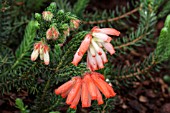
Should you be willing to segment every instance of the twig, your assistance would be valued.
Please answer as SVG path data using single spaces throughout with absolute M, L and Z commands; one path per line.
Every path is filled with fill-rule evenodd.
M 146 35 L 146 33 L 140 36 L 134 40 L 130 42 L 117 46 L 113 47 L 116 49 L 120 49 L 127 46 L 131 45 L 135 43 L 141 39 Z
M 140 74 L 144 74 L 145 73 L 151 69 L 157 64 L 159 63 L 155 61 L 154 57 L 153 55 L 153 59 L 150 65 L 141 70 L 137 70 L 139 71 L 126 75 L 123 75 L 115 77 L 117 79 L 125 79 L 129 78 L 140 75 Z
M 84 24 L 99 24 L 109 22 L 116 21 L 126 17 L 138 11 L 140 7 L 138 7 L 120 16 L 108 19 L 104 20 L 92 21 L 87 21 L 89 22 L 85 21 L 80 21 Z

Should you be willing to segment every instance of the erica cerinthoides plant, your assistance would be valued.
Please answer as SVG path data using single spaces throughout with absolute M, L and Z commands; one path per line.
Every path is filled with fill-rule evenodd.
M 78 103 L 81 98 L 82 107 L 90 107 L 91 105 L 91 100 L 97 100 L 99 106 L 100 105 L 104 103 L 104 102 L 102 98 L 101 92 L 102 93 L 104 94 L 106 98 L 114 97 L 116 94 L 111 86 L 106 82 L 105 83 L 105 78 L 102 74 L 95 72 L 89 72 L 91 73 L 86 73 L 81 77 L 77 76 L 72 78 L 72 79 L 61 86 L 57 89 L 55 90 L 55 94 L 59 95 L 59 94 L 64 98 L 66 98 L 67 96 L 66 103 L 71 106 L 69 107 L 75 109 Z
M 71 66 L 75 65 L 76 67 L 83 57 L 83 56 L 87 51 L 87 63 L 83 64 L 88 66 L 86 71 L 79 72 L 82 74 L 82 77 L 77 76 L 72 78 L 72 79 L 61 86 L 54 91 L 58 95 L 60 94 L 63 98 L 67 97 L 66 102 L 71 108 L 76 109 L 78 103 L 81 98 L 82 107 L 91 107 L 91 100 L 97 100 L 99 106 L 104 103 L 101 92 L 107 98 L 114 97 L 116 94 L 111 86 L 105 81 L 105 77 L 101 74 L 93 71 L 104 68 L 104 64 L 108 62 L 108 60 L 105 51 L 108 51 L 111 55 L 115 53 L 114 48 L 111 43 L 112 38 L 108 35 L 119 36 L 120 32 L 112 28 L 100 28 L 96 26 L 91 29 L 91 31 L 85 35 L 84 39 L 81 43 L 80 46 L 74 56 Z M 66 13 L 62 10 L 56 11 L 56 7 L 53 3 L 41 14 L 36 13 L 35 17 L 39 23 L 39 30 L 35 39 L 36 43 L 34 45 L 34 49 L 31 55 L 31 60 L 34 61 L 38 58 L 38 54 L 41 60 L 44 60 L 45 65 L 50 64 L 50 55 L 55 55 L 50 53 L 55 51 L 56 47 L 60 47 L 66 41 L 66 37 L 70 35 L 70 30 L 74 30 L 78 28 L 80 24 L 80 20 L 70 13 Z M 54 70 L 56 74 L 58 70 L 60 71 L 58 67 Z M 60 67 L 64 61 L 63 59 L 59 64 Z M 46 86 L 48 86 L 49 79 Z M 70 43 L 73 44 L 75 43 Z

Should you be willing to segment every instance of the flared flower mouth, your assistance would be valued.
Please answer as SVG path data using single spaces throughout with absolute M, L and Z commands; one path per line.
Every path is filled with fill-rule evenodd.
M 115 53 L 114 47 L 113 47 L 111 43 L 110 43 L 112 39 L 109 35 L 119 36 L 120 34 L 120 32 L 115 29 L 111 28 L 100 28 L 96 26 L 94 27 L 93 27 L 90 33 L 86 35 L 79 48 L 74 56 L 72 63 L 72 65 L 73 63 L 76 67 L 81 60 L 84 54 L 87 52 L 87 67 L 92 71 L 104 68 L 104 64 L 108 62 L 108 60 L 106 56 L 106 54 L 102 48 L 103 48 L 107 51 L 112 55 Z
M 102 74 L 95 72 L 87 72 L 86 74 L 85 72 L 82 78 L 78 76 L 74 77 L 69 81 L 60 86 L 58 89 L 55 89 L 55 93 L 56 95 L 60 95 L 64 98 L 66 98 L 67 96 L 66 102 L 69 106 L 70 104 L 70 108 L 76 109 L 77 104 L 78 104 L 80 99 L 81 99 L 82 107 L 90 107 L 91 105 L 91 100 L 97 100 L 99 106 L 100 105 L 104 103 L 104 102 L 102 98 L 102 94 L 100 93 L 103 93 L 106 98 L 110 98 L 115 96 L 116 94 L 111 86 L 106 82 L 105 83 L 105 78 Z

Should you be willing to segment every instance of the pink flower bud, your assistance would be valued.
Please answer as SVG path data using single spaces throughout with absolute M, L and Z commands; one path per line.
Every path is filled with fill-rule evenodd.
M 59 34 L 58 30 L 54 27 L 52 27 L 48 29 L 46 33 L 46 37 L 49 41 L 51 39 L 56 40 L 58 38 Z
M 44 20 L 48 21 L 52 21 L 50 20 L 52 19 L 54 15 L 49 11 L 43 11 L 42 15 Z
M 81 20 L 76 19 L 78 20 L 74 19 L 70 21 L 72 26 L 73 26 L 73 28 L 77 29 L 79 27 L 80 21 Z
M 70 28 L 67 28 L 67 29 L 63 31 L 63 32 L 65 36 L 69 36 L 70 34 Z

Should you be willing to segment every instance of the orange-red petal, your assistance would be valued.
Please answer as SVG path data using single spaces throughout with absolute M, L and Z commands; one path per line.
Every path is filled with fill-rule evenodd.
M 110 97 L 110 93 L 105 85 L 104 81 L 100 78 L 96 76 L 93 74 L 91 76 L 93 79 L 95 84 L 100 91 L 104 94 L 106 98 L 109 98 Z
M 103 28 L 99 29 L 99 31 L 106 34 L 111 35 L 119 36 L 120 34 L 121 33 L 117 30 L 113 28 Z
M 70 106 L 70 108 L 75 109 L 76 109 L 76 107 L 80 99 L 81 93 L 81 86 L 78 90 L 77 94 L 76 95 L 76 96 L 72 102 Z
M 92 35 L 91 34 L 87 34 L 81 44 L 79 48 L 79 52 L 78 53 L 79 56 L 83 56 L 84 54 L 88 49 L 89 48 L 92 37 Z
M 75 83 L 75 79 L 73 79 L 69 81 L 60 86 L 59 88 L 55 89 L 55 94 L 57 95 L 65 92 L 71 88 L 74 84 Z
M 91 75 L 93 74 L 98 77 L 102 79 L 102 80 L 106 80 L 105 79 L 104 75 L 101 74 L 96 72 L 92 72 Z
M 69 93 L 66 101 L 67 104 L 70 105 L 78 93 L 80 88 L 81 88 L 81 78 L 77 78 L 77 80 L 75 84 Z
M 93 27 L 92 32 L 100 32 L 105 34 L 119 36 L 120 34 L 121 33 L 117 30 L 113 28 L 101 28 L 101 29 L 98 27 Z
M 61 94 L 62 98 L 66 98 L 70 91 L 71 91 L 72 87 L 70 89 L 62 93 Z
M 98 105 L 100 105 L 104 103 L 103 98 L 102 100 L 102 96 L 98 88 L 96 86 L 97 90 L 97 97 Z
M 86 83 L 85 84 L 84 80 L 82 80 L 82 90 L 81 95 L 82 107 L 88 107 L 88 102 L 89 104 L 88 100 L 89 102 L 89 93 Z
M 87 85 L 88 89 L 90 95 L 92 100 L 96 100 L 97 98 L 97 90 L 95 85 L 92 79 L 93 78 L 91 78 L 89 73 L 86 73 L 86 74 L 83 79 Z
M 78 53 L 79 49 L 78 49 L 74 56 L 73 61 L 71 63 L 76 66 L 78 65 L 78 64 L 81 60 L 83 56 L 78 55 Z
M 108 83 L 104 81 L 105 82 L 105 86 L 106 86 L 110 94 L 110 97 L 112 97 L 116 96 L 116 94 L 113 89 Z

